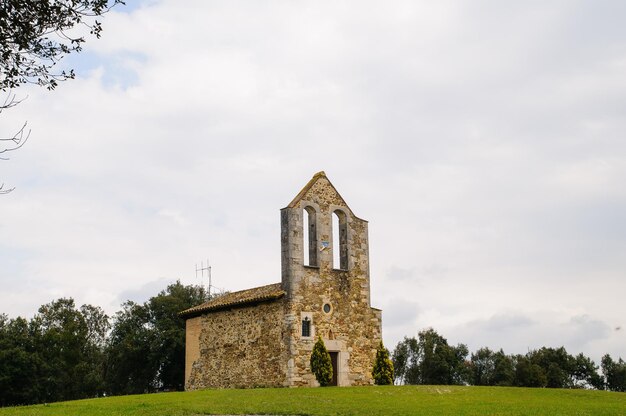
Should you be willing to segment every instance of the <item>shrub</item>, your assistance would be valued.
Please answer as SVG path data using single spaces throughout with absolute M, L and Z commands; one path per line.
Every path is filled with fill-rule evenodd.
M 373 369 L 372 374 L 375 384 L 380 385 L 388 385 L 393 384 L 394 373 L 394 369 L 393 364 L 389 356 L 389 352 L 383 345 L 382 340 L 377 349 L 376 354 L 376 358 Z
M 333 370 L 330 356 L 321 337 L 319 337 L 314 346 L 310 360 L 311 369 L 321 387 L 330 385 L 333 375 Z

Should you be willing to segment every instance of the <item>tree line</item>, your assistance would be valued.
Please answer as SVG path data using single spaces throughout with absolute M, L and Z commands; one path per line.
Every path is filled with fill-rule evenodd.
M 626 392 L 626 363 L 621 357 L 615 361 L 608 353 L 602 357 L 600 368 L 588 357 L 581 353 L 575 356 L 568 353 L 564 347 L 555 348 L 545 347 L 522 354 L 506 355 L 502 349 L 496 351 L 483 347 L 470 354 L 466 344 L 449 345 L 446 339 L 431 328 L 419 332 L 418 337 L 406 337 L 396 345 L 392 355 L 392 360 L 395 372 L 394 378 L 395 384 L 403 384 L 503 386 L 563 388 L 585 388 Z
M 144 393 L 162 390 L 180 390 L 184 389 L 185 322 L 177 316 L 178 312 L 208 300 L 208 295 L 202 286 L 186 286 L 177 281 L 144 303 L 125 302 L 112 319 L 100 307 L 89 305 L 77 306 L 72 298 L 63 298 L 41 306 L 35 316 L 29 320 L 19 317 L 12 320 L 0 313 L 0 406 L 31 404 L 113 395 Z
M 185 323 L 177 313 L 210 299 L 203 287 L 175 282 L 142 304 L 127 300 L 112 318 L 99 307 L 91 305 L 77 306 L 72 298 L 63 298 L 41 306 L 35 316 L 29 320 L 19 317 L 12 320 L 0 313 L 0 406 L 42 403 L 112 395 L 134 394 L 184 389 Z M 425 329 L 416 337 L 406 337 L 396 345 L 391 358 L 393 369 L 388 363 L 388 355 L 381 343 L 372 373 L 378 384 L 388 384 L 392 375 L 396 384 L 444 384 L 603 389 L 626 392 L 626 363 L 620 358 L 615 360 L 608 354 L 602 358 L 600 368 L 590 359 L 582 354 L 572 356 L 563 348 L 542 348 L 523 355 L 510 355 L 484 347 L 471 354 L 465 344 L 451 345 L 433 329 Z

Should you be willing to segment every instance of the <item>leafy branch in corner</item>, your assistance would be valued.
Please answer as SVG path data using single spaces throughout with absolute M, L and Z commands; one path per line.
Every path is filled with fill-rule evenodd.
M 59 82 L 75 78 L 73 69 L 67 70 L 55 71 L 54 67 L 65 55 L 81 51 L 87 33 L 100 39 L 103 25 L 95 18 L 102 15 L 118 4 L 125 4 L 123 0 L 0 0 L 0 92 L 7 93 L 6 99 L 0 106 L 0 111 L 13 107 L 23 100 L 16 100 L 11 90 L 25 84 L 35 84 L 51 90 L 55 89 Z M 7 138 L 0 137 L 0 160 L 8 160 L 2 154 L 14 151 L 22 147 L 30 137 L 26 121 L 15 134 Z M 10 193 L 15 188 L 5 189 L 1 182 L 0 194 Z
M 86 37 L 74 29 L 83 27 L 82 33 L 86 32 L 99 38 L 102 30 L 101 22 L 94 19 L 118 4 L 124 4 L 123 0 L 113 0 L 109 6 L 109 0 L 0 0 L 0 91 L 6 91 L 27 83 L 34 83 L 52 90 L 57 86 L 59 81 L 74 78 L 74 70 L 53 72 L 53 68 L 64 56 L 73 52 L 80 52 Z

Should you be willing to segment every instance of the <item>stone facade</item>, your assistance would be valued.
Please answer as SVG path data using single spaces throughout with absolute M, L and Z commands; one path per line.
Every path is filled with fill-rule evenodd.
M 322 337 L 332 357 L 337 386 L 373 384 L 371 373 L 377 345 L 381 340 L 381 311 L 370 306 L 369 254 L 367 222 L 355 216 L 323 172 L 316 174 L 289 205 L 281 211 L 282 283 L 229 294 L 182 312 L 187 321 L 186 388 L 280 386 L 292 387 L 318 385 L 308 363 L 316 337 Z
M 199 321 L 199 325 L 202 329 L 199 335 L 200 352 L 193 362 L 187 381 L 187 386 L 236 387 L 263 387 L 283 385 L 285 369 L 282 351 L 282 328 L 277 323 L 281 321 L 283 314 L 281 302 L 265 302 L 252 307 L 246 307 L 217 311 L 190 319 L 188 321 Z

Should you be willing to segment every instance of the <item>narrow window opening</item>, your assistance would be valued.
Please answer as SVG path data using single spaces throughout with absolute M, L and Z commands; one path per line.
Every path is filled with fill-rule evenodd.
M 339 236 L 339 217 L 335 211 L 332 216 L 332 237 L 333 245 L 332 249 L 333 257 L 333 268 L 335 269 L 339 268 L 340 261 Z
M 311 335 L 311 322 L 309 318 L 307 317 L 305 317 L 302 321 L 302 337 L 310 337 Z
M 306 207 L 303 216 L 303 237 L 304 265 L 309 266 L 318 266 L 317 253 L 318 252 L 317 248 L 318 244 L 317 240 L 316 213 L 312 207 Z
M 346 214 L 342 210 L 337 210 L 333 212 L 332 218 L 333 254 L 333 268 L 337 269 L 346 270 L 348 269 L 348 249 L 347 226 Z
M 303 214 L 303 265 L 310 265 L 310 251 L 309 246 L 310 242 L 309 233 L 309 217 L 310 215 L 306 209 Z

